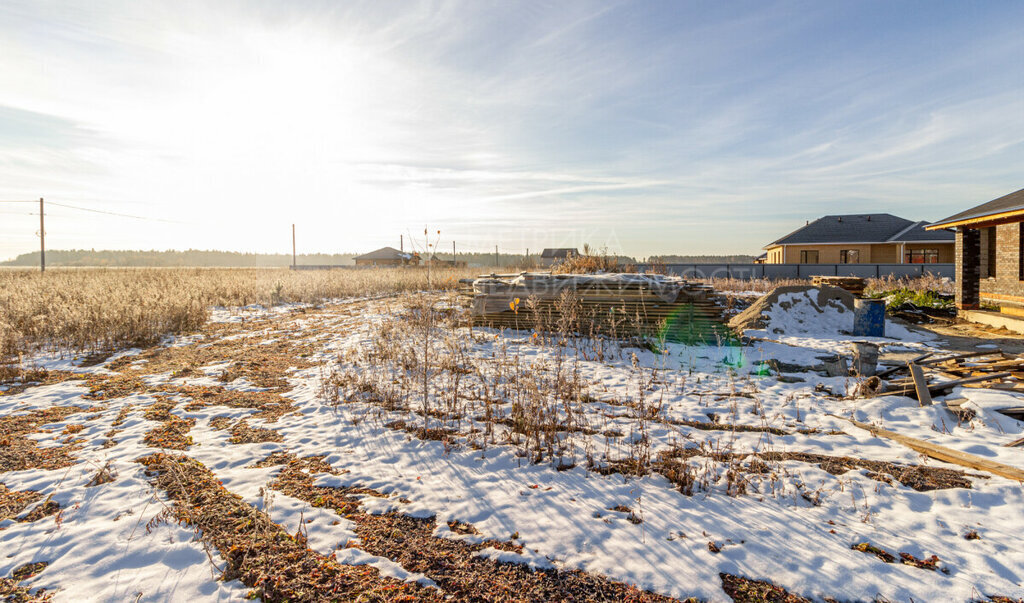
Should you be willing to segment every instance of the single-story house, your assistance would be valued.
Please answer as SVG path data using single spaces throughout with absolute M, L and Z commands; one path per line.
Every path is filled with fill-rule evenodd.
M 391 247 L 385 247 L 354 258 L 356 266 L 411 266 L 419 265 L 420 261 L 419 255 L 415 253 L 408 253 L 397 250 Z
M 978 310 L 982 302 L 999 305 L 1001 313 L 1024 317 L 1024 237 L 1021 232 L 1024 224 L 1024 188 L 948 217 L 927 227 L 931 229 L 955 228 L 955 299 L 958 310 L 967 311 Z
M 900 263 L 954 263 L 955 234 L 951 231 L 943 229 L 925 229 L 930 223 L 923 221 L 912 221 L 889 214 L 868 214 L 830 215 L 818 219 L 765 246 L 766 254 L 765 264 L 793 263 L 812 264 Z
M 547 267 L 552 266 L 561 262 L 568 258 L 580 255 L 576 248 L 545 248 L 540 257 L 540 264 Z
M 438 267 L 446 267 L 463 268 L 467 266 L 467 262 L 460 260 L 451 260 L 443 259 L 434 254 L 424 263 Z

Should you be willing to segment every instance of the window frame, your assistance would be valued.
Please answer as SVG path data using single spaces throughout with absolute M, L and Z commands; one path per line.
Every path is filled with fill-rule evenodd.
M 939 248 L 921 248 L 919 249 L 908 249 L 904 251 L 904 264 L 930 264 L 939 263 Z

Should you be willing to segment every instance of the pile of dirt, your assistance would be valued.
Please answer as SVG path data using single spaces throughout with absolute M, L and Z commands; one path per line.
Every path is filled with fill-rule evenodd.
M 748 308 L 730 320 L 729 326 L 738 332 L 749 330 L 767 330 L 777 333 L 788 333 L 795 329 L 804 332 L 813 332 L 823 330 L 835 330 L 835 315 L 847 316 L 851 328 L 853 319 L 854 295 L 842 289 L 828 286 L 778 286 L 756 301 Z M 782 315 L 792 318 L 792 320 L 779 320 Z

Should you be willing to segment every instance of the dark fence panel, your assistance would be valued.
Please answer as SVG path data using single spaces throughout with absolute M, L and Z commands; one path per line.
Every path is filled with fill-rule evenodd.
M 665 264 L 661 265 L 649 264 L 636 264 L 640 272 L 659 270 L 688 278 L 732 278 L 746 280 L 765 278 L 772 280 L 789 279 L 806 279 L 816 276 L 853 276 L 865 278 L 904 277 L 922 276 L 930 273 L 939 277 L 954 278 L 954 264 L 948 263 L 936 264 Z

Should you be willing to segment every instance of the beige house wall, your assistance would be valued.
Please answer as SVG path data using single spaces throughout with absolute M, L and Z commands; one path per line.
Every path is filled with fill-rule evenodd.
M 767 263 L 788 263 L 792 264 L 801 263 L 801 251 L 818 251 L 818 264 L 833 264 L 840 263 L 840 250 L 859 250 L 860 258 L 859 263 L 870 263 L 874 261 L 870 259 L 871 245 L 787 245 L 783 255 L 781 245 L 778 249 L 779 253 L 774 257 L 778 258 L 773 261 L 773 253 L 769 251 Z
M 900 263 L 900 246 L 897 244 L 877 244 L 871 246 L 871 256 L 870 263 Z
M 787 263 L 793 264 L 800 263 L 801 250 L 818 251 L 818 264 L 840 264 L 840 254 L 841 250 L 857 250 L 859 254 L 859 263 L 902 263 L 900 243 L 872 244 L 840 244 L 794 245 L 786 245 L 784 253 L 782 245 L 767 250 L 766 263 L 772 264 Z M 954 263 L 954 242 L 933 244 L 906 244 L 904 249 L 939 249 L 939 263 Z
M 939 263 L 955 263 L 955 243 L 929 244 L 908 244 L 905 245 L 905 250 L 908 251 L 920 249 L 938 249 L 939 253 L 938 259 Z

